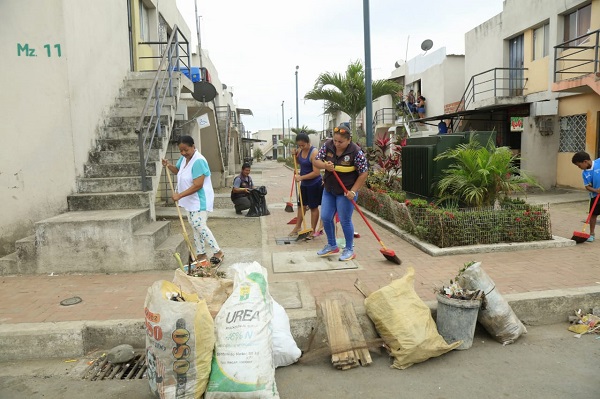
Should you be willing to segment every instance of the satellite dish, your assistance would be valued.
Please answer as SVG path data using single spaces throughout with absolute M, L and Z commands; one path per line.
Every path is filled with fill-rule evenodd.
M 433 41 L 429 39 L 427 39 L 423 41 L 421 45 L 421 49 L 426 52 L 432 48 L 433 46 Z
M 216 97 L 217 93 L 216 89 L 211 83 L 204 81 L 194 82 L 194 91 L 191 96 L 198 101 L 207 102 L 212 101 Z
M 398 68 L 405 62 L 401 61 L 396 61 L 395 63 L 395 67 Z

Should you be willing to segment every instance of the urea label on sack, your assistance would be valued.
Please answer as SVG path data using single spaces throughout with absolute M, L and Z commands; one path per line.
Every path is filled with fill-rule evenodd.
M 207 393 L 209 398 L 214 397 L 225 397 L 218 395 L 228 392 L 249 393 L 260 391 L 276 392 L 274 385 L 274 370 L 272 360 L 271 325 L 271 299 L 268 292 L 266 279 L 262 273 L 251 272 L 235 285 L 233 293 L 224 304 L 216 318 L 217 340 Z M 243 397 L 234 395 L 229 397 Z

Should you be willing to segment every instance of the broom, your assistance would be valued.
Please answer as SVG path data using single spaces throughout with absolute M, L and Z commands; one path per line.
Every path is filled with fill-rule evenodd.
M 190 252 L 190 256 L 192 261 L 189 266 L 189 270 L 191 273 L 191 263 L 196 261 L 195 251 L 192 245 L 185 226 L 179 206 L 177 200 L 175 203 L 179 218 L 182 228 L 182 234 Z M 171 177 L 170 172 L 165 165 L 166 172 L 170 186 L 172 192 L 175 192 L 173 184 Z
M 599 194 L 595 196 L 595 200 L 586 220 L 584 224 L 583 229 L 581 232 L 577 231 L 574 232 L 572 238 L 571 236 L 571 240 L 574 240 L 578 245 L 578 243 L 582 243 L 586 241 L 590 238 L 590 234 L 585 233 L 586 227 L 588 225 L 591 218 L 593 212 L 598 202 L 599 197 L 600 199 L 600 194 Z
M 352 198 L 351 201 L 355 208 L 363 219 L 377 240 L 381 246 L 380 252 L 383 254 L 386 259 L 399 265 L 401 264 L 401 260 L 396 256 L 394 251 L 386 247 L 378 235 L 374 230 L 357 204 Z M 339 184 L 343 189 L 346 195 L 348 191 L 335 170 L 332 171 Z
M 304 209 L 302 194 L 298 183 L 296 180 L 296 191 L 299 197 L 300 203 L 303 227 L 303 230 L 299 231 L 297 236 L 296 241 L 307 238 L 313 231 L 312 228 L 307 229 L 306 227 L 305 214 L 305 207 Z M 297 170 L 296 159 L 297 158 L 293 157 L 294 163 L 294 170 L 296 171 Z
M 292 177 L 292 184 L 290 192 L 289 201 L 290 202 L 286 202 L 285 211 L 286 212 L 294 212 L 293 207 L 292 201 L 292 197 L 295 179 L 296 170 L 294 170 L 294 173 Z

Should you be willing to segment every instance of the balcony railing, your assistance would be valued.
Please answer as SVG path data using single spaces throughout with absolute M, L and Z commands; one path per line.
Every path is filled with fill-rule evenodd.
M 488 98 L 522 96 L 528 79 L 523 75 L 527 68 L 494 68 L 472 76 L 455 111 L 456 112 L 469 109 L 469 106 L 476 101 L 484 100 Z
M 584 76 L 590 74 L 595 74 L 599 72 L 599 52 L 600 30 L 596 30 L 558 45 L 554 47 L 554 83 L 562 80 Z

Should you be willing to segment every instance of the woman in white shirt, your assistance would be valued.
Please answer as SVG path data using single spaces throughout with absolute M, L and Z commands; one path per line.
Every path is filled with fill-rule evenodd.
M 178 201 L 180 206 L 186 209 L 188 213 L 188 220 L 193 229 L 194 241 L 199 262 L 207 260 L 206 248 L 207 244 L 213 252 L 210 262 L 215 266 L 222 262 L 224 255 L 207 224 L 208 213 L 213 211 L 214 193 L 210 177 L 211 173 L 206 158 L 196 151 L 193 138 L 189 136 L 181 136 L 179 143 L 179 148 L 181 155 L 175 166 L 166 159 L 162 159 L 162 164 L 169 169 L 172 173 L 177 174 L 177 192 L 172 195 L 173 201 Z

